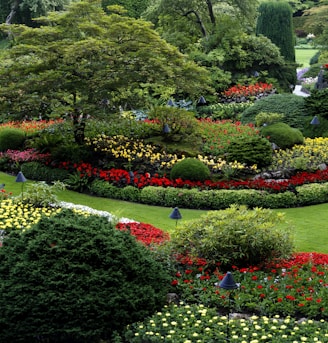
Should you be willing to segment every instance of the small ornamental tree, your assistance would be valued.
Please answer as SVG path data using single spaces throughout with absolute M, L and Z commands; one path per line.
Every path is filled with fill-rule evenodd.
M 37 225 L 23 232 L 13 231 L 6 237 L 0 250 L 0 332 L 1 342 L 68 342 L 91 343 L 109 339 L 115 331 L 121 331 L 126 325 L 141 320 L 163 306 L 168 291 L 169 279 L 162 266 L 154 260 L 153 252 L 137 241 L 129 232 L 117 230 L 107 219 L 93 215 L 88 216 L 63 209 L 57 216 L 42 219 Z

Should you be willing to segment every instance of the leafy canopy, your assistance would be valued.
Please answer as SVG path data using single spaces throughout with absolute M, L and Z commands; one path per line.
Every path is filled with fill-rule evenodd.
M 32 28 L 22 25 L 1 25 L 0 29 L 7 33 L 9 29 L 12 40 L 12 46 L 2 52 L 0 66 L 1 98 L 0 111 L 23 116 L 50 114 L 50 116 L 72 113 L 80 116 L 82 112 L 94 115 L 105 107 L 109 109 L 116 109 L 120 106 L 134 108 L 145 105 L 152 98 L 161 98 L 161 94 L 173 94 L 191 98 L 198 97 L 203 89 L 208 89 L 208 74 L 204 69 L 189 61 L 174 47 L 166 43 L 152 28 L 150 23 L 114 13 L 107 15 L 103 10 L 99 1 L 89 0 L 71 4 L 65 12 L 51 12 L 48 16 L 39 18 L 37 21 L 42 24 L 40 28 Z

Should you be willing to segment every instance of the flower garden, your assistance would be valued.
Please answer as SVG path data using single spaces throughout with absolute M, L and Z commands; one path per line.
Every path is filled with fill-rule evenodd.
M 158 122 L 154 120 L 136 121 L 128 116 L 120 118 L 122 130 L 114 135 L 106 124 L 91 120 L 87 126 L 83 155 L 79 149 L 77 157 L 71 153 L 71 158 L 60 158 L 56 148 L 71 141 L 71 129 L 66 121 L 10 123 L 1 126 L 0 130 L 15 129 L 24 131 L 27 138 L 25 149 L 8 149 L 0 154 L 0 170 L 13 174 L 21 170 L 28 179 L 53 181 L 60 179 L 72 190 L 148 204 L 208 209 L 224 209 L 237 202 L 255 208 L 262 205 L 268 208 L 280 208 L 328 202 L 327 178 L 328 172 L 323 166 L 327 163 L 328 138 L 305 138 L 304 144 L 297 144 L 287 149 L 273 150 L 269 172 L 288 171 L 288 177 L 284 175 L 277 179 L 266 179 L 258 165 L 226 160 L 227 150 L 233 139 L 247 140 L 259 136 L 259 130 L 254 125 L 244 124 L 237 120 L 216 120 L 205 118 L 196 120 L 202 149 L 193 156 L 208 167 L 211 177 L 205 180 L 171 179 L 170 173 L 174 166 L 188 157 L 182 152 L 168 151 L 148 140 L 158 129 Z M 170 234 L 149 224 L 133 222 L 115 222 L 116 229 L 130 234 L 163 265 L 170 276 L 166 286 L 173 298 L 155 313 L 147 314 L 144 320 L 131 323 L 120 332 L 114 334 L 109 342 L 170 342 L 174 343 L 205 342 L 228 342 L 245 343 L 272 342 L 328 342 L 328 281 L 327 276 L 328 254 L 294 252 L 286 258 L 275 258 L 257 265 L 231 265 L 231 270 L 238 287 L 232 291 L 222 289 L 219 285 L 228 271 L 219 260 L 214 263 L 201 256 L 167 252 L 171 239 Z M 44 187 L 40 194 L 30 189 L 25 194 L 25 201 L 12 197 L 9 190 L 1 190 L 0 229 L 3 234 L 2 250 L 7 249 L 5 236 L 10 232 L 28 233 L 45 217 L 51 218 L 62 212 L 61 206 L 44 205 L 43 196 L 53 199 Z M 251 89 L 236 87 L 225 94 L 226 98 L 245 95 L 252 97 L 257 94 Z M 258 85 L 264 92 L 273 92 L 272 86 Z M 89 216 L 88 211 L 74 210 L 81 216 Z M 56 247 L 56 243 L 51 243 L 51 248 Z

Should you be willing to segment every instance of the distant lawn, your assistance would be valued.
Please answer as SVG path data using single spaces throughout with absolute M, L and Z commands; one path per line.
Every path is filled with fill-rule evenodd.
M 309 63 L 311 59 L 318 51 L 318 49 L 295 49 L 296 62 L 301 65 L 301 68 L 309 67 L 310 64 Z
M 176 221 L 169 218 L 172 208 L 145 205 L 110 199 L 96 197 L 69 191 L 63 191 L 58 194 L 58 198 L 62 201 L 70 202 L 87 206 L 95 209 L 109 212 L 119 217 L 126 217 L 136 221 L 147 223 L 168 232 L 178 229 L 180 224 L 186 221 L 198 218 L 207 211 L 203 210 L 181 209 L 182 218 L 176 225 Z M 285 213 L 285 217 L 291 227 L 295 227 L 295 234 L 296 250 L 299 252 L 311 252 L 328 253 L 328 204 L 319 204 L 321 205 L 309 206 L 300 208 L 278 209 L 273 211 Z M 15 182 L 15 177 L 0 172 L 0 183 L 6 183 L 6 192 L 12 192 L 14 196 L 20 194 L 22 185 Z

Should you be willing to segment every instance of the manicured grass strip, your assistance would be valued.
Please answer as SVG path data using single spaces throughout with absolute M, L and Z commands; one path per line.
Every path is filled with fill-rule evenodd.
M 301 65 L 301 68 L 309 67 L 310 64 L 309 63 L 312 57 L 316 54 L 318 50 L 316 49 L 295 49 L 296 62 Z
M 145 205 L 116 200 L 101 198 L 66 190 L 62 192 L 58 193 L 58 198 L 62 201 L 70 202 L 87 206 L 99 210 L 107 211 L 119 217 L 126 217 L 141 222 L 147 223 L 168 232 L 178 229 L 180 224 L 188 220 L 198 218 L 207 211 L 200 210 L 180 209 L 183 218 L 178 222 L 176 228 L 176 221 L 169 218 L 172 208 Z M 328 204 L 321 204 L 319 205 L 297 208 L 283 209 L 274 211 L 286 213 L 286 219 L 295 229 L 295 234 L 296 250 L 300 252 L 311 252 L 328 253 Z M 21 194 L 21 184 L 15 182 L 15 176 L 11 176 L 4 173 L 0 173 L 0 183 L 6 183 L 5 189 L 15 195 Z

